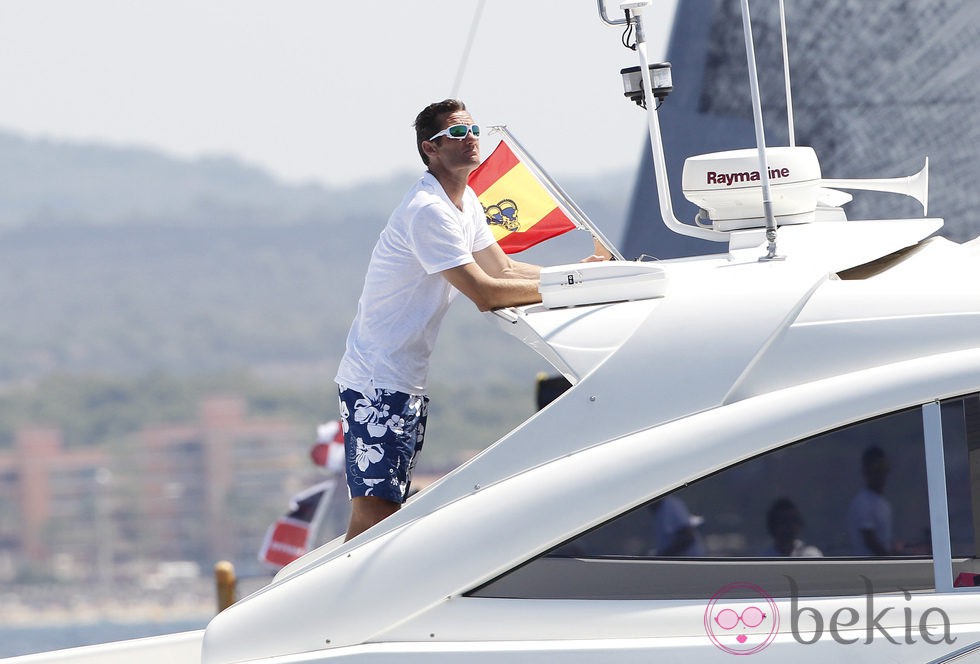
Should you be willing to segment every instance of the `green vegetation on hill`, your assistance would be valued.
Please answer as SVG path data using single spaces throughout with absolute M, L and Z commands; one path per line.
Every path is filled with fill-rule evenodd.
M 242 372 L 181 377 L 152 372 L 138 377 L 99 375 L 51 374 L 29 388 L 8 389 L 0 401 L 0 447 L 7 447 L 12 443 L 16 427 L 31 424 L 57 425 L 61 430 L 65 445 L 70 448 L 85 447 L 119 439 L 150 425 L 192 422 L 198 418 L 199 401 L 214 394 L 231 393 L 245 397 L 251 414 L 306 418 L 314 414 L 316 403 L 322 396 L 317 390 L 271 387 Z
M 26 424 L 61 425 L 70 445 L 97 444 L 154 423 L 194 419 L 197 399 L 215 391 L 243 393 L 257 412 L 278 412 L 310 426 L 337 415 L 333 376 L 354 311 L 371 249 L 389 214 L 417 174 L 405 174 L 343 190 L 281 184 L 258 169 L 225 157 L 183 162 L 147 150 L 26 140 L 0 131 L 0 307 L 0 446 L 10 445 L 15 427 Z M 430 379 L 434 415 L 427 444 L 429 461 L 485 447 L 533 412 L 534 375 L 548 366 L 522 344 L 503 334 L 463 298 L 453 307 L 440 336 Z M 619 238 L 632 180 L 621 174 L 561 183 L 610 237 Z M 591 250 L 591 241 L 582 233 L 561 237 L 518 257 L 544 264 L 576 261 Z
M 122 442 L 144 427 L 162 424 L 182 424 L 198 421 L 201 400 L 213 395 L 232 394 L 244 397 L 250 417 L 283 417 L 309 429 L 309 444 L 313 443 L 317 424 L 338 417 L 336 388 L 329 378 L 310 386 L 286 385 L 261 379 L 244 371 L 181 376 L 154 372 L 139 376 L 51 374 L 30 387 L 8 388 L 0 399 L 0 449 L 10 449 L 19 426 L 58 426 L 68 449 Z M 533 413 L 533 379 L 518 388 L 502 380 L 434 386 L 440 397 L 434 401 L 432 426 L 423 465 L 456 464 L 464 454 L 484 448 Z

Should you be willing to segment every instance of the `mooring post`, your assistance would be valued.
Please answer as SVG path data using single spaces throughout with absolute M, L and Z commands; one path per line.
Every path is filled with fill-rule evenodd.
M 234 567 L 232 563 L 228 561 L 220 561 L 215 564 L 214 570 L 217 595 L 217 608 L 219 613 L 234 603 L 237 598 L 237 582 Z

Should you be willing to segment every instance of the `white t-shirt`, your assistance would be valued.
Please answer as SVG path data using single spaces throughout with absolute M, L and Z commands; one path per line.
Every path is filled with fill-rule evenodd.
M 355 317 L 335 381 L 364 393 L 374 388 L 391 389 L 410 394 L 425 394 L 429 361 L 441 322 L 451 302 L 458 293 L 439 272 L 474 262 L 472 254 L 491 245 L 495 240 L 487 225 L 484 211 L 474 192 L 468 186 L 463 196 L 463 212 L 453 204 L 436 178 L 428 171 L 408 193 L 392 214 L 373 251 Z
M 870 530 L 874 532 L 881 543 L 888 548 L 892 545 L 892 517 L 890 504 L 882 495 L 865 487 L 856 495 L 851 504 L 848 516 L 848 527 L 855 555 L 871 556 L 875 554 L 866 546 L 861 530 Z

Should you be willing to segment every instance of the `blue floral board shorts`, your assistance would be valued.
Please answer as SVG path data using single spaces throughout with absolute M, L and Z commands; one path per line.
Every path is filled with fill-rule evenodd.
M 379 389 L 364 393 L 340 385 L 339 392 L 341 420 L 344 434 L 347 480 L 350 497 L 373 496 L 401 504 L 407 499 L 413 470 L 423 444 L 429 398 L 423 395 L 413 395 L 391 390 Z

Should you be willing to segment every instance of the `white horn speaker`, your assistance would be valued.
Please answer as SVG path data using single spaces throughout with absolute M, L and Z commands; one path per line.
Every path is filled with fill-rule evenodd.
M 919 201 L 923 207 L 923 216 L 927 216 L 928 204 L 928 171 L 929 161 L 927 156 L 924 166 L 920 171 L 913 175 L 905 177 L 872 179 L 823 179 L 820 186 L 831 188 L 876 191 L 899 193 L 912 197 Z

